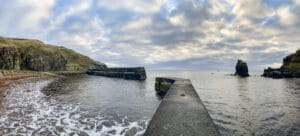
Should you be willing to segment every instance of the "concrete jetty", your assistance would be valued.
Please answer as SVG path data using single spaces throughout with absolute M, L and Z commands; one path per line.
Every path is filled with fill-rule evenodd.
M 158 77 L 156 79 L 155 88 L 158 93 L 165 95 L 157 110 L 149 124 L 144 136 L 220 136 L 219 132 L 217 128 L 198 95 L 195 90 L 189 79 L 188 79 Z

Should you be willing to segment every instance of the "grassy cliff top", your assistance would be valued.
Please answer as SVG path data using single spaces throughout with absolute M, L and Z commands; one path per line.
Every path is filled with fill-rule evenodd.
M 282 68 L 288 69 L 292 71 L 299 72 L 300 72 L 300 50 L 297 50 L 296 53 L 289 55 L 288 56 L 284 58 Z
M 35 54 L 38 55 L 47 55 L 49 56 L 57 54 L 63 55 L 66 58 L 67 62 L 67 70 L 70 71 L 78 71 L 86 69 L 93 64 L 96 63 L 106 65 L 103 63 L 95 61 L 88 57 L 78 53 L 73 50 L 65 48 L 66 47 L 52 45 L 46 44 L 38 40 L 29 39 L 9 38 L 0 37 L 0 48 L 3 47 L 10 47 L 15 48 L 20 51 L 23 50 L 30 50 L 30 52 Z

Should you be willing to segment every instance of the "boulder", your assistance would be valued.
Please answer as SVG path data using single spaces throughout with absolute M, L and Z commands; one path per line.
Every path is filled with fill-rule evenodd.
M 132 128 L 126 132 L 125 136 L 132 136 L 136 135 L 136 134 L 138 131 L 139 130 L 135 127 Z
M 236 75 L 243 77 L 248 77 L 249 76 L 247 63 L 239 59 L 237 62 L 235 69 L 236 69 L 235 74 Z
M 281 77 L 281 74 L 280 69 L 276 69 L 269 67 L 268 68 L 264 70 L 264 72 L 262 76 L 269 77 L 275 77 L 273 78 L 277 77 Z

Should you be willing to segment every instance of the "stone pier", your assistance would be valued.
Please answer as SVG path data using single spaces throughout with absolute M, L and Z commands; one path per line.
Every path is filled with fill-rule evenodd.
M 189 79 L 171 78 L 157 77 L 156 80 L 155 87 L 156 91 L 160 94 L 165 94 L 157 110 L 149 124 L 144 136 L 220 136 L 219 132 L 216 126 L 213 122 L 210 116 L 193 86 Z
M 126 79 L 135 80 L 145 80 L 147 78 L 145 68 L 143 67 L 135 67 L 113 68 L 95 68 L 95 66 L 94 66 L 89 69 L 88 69 L 86 73 L 89 75 L 94 75 L 110 77 L 122 78 Z

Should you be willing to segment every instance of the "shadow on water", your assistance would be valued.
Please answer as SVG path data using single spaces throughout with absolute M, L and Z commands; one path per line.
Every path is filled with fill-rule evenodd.
M 251 93 L 252 93 L 249 87 L 249 79 L 247 78 L 243 78 L 237 77 L 237 87 L 236 89 L 238 93 L 239 98 L 239 102 L 238 108 L 239 106 L 239 112 L 240 116 L 238 117 L 241 122 L 242 123 L 239 123 L 240 134 L 242 135 L 251 134 L 253 135 L 255 123 L 256 114 L 253 112 L 254 108 L 255 99 Z

